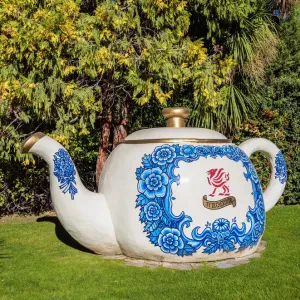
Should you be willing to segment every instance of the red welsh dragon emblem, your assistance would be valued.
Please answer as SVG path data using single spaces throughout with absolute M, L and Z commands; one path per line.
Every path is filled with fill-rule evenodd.
M 227 183 L 229 180 L 229 173 L 225 173 L 225 172 L 223 168 L 219 168 L 221 169 L 212 169 L 208 171 L 207 170 L 208 178 L 207 176 L 208 182 L 214 189 L 212 193 L 208 196 L 215 196 L 215 194 L 217 190 L 222 188 L 223 190 L 223 192 L 221 192 L 217 195 L 224 196 L 230 196 L 230 192 Z

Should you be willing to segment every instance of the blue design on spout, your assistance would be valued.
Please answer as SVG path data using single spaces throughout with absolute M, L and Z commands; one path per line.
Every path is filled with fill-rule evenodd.
M 177 145 L 179 144 L 169 145 L 166 144 L 155 148 L 153 152 L 149 155 L 145 154 L 142 160 L 142 166 L 136 169 L 137 187 L 138 193 L 136 201 L 136 207 L 140 209 L 140 221 L 144 226 L 144 231 L 152 244 L 157 247 L 159 247 L 162 252 L 180 256 L 186 256 L 191 255 L 202 248 L 202 252 L 209 255 L 218 251 L 224 252 L 241 251 L 255 246 L 259 241 L 263 233 L 265 226 L 265 211 L 262 192 L 258 176 L 249 158 L 240 148 L 231 145 L 217 146 L 209 146 Z M 189 216 L 182 212 L 177 216 L 172 213 L 172 203 L 175 199 L 172 194 L 172 183 L 180 184 L 180 176 L 174 174 L 175 169 L 179 167 L 179 162 L 183 161 L 190 164 L 202 157 L 206 158 L 210 157 L 214 159 L 218 157 L 225 157 L 237 163 L 241 163 L 245 169 L 244 177 L 251 182 L 254 201 L 254 208 L 250 207 L 246 214 L 246 219 L 249 224 L 248 231 L 245 222 L 238 226 L 236 216 L 230 221 L 224 218 L 218 218 L 211 223 L 207 222 L 204 229 L 201 231 L 199 226 L 193 228 L 190 238 L 185 234 L 184 229 L 190 226 L 193 219 Z M 281 169 L 277 169 L 284 181 L 284 176 L 282 160 L 280 160 Z
M 276 169 L 275 178 L 278 179 L 279 179 L 280 183 L 283 184 L 287 181 L 287 169 L 283 154 L 281 153 L 283 152 L 279 151 L 276 156 L 275 159 L 275 171 Z
M 71 196 L 71 199 L 74 200 L 74 198 L 75 194 L 79 192 L 78 191 L 76 187 L 76 183 L 75 179 L 76 171 L 73 163 L 67 151 L 61 148 L 55 153 L 53 157 L 54 165 L 54 170 L 53 174 L 57 177 L 57 179 L 60 184 L 60 190 L 61 188 L 63 192 L 65 195 L 68 191 Z

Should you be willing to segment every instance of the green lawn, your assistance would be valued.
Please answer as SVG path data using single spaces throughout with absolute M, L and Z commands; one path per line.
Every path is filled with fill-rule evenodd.
M 251 260 L 250 264 L 242 265 L 227 269 L 219 269 L 209 266 L 189 271 L 181 271 L 163 268 L 152 269 L 126 266 L 123 261 L 107 260 L 93 254 L 81 251 L 72 247 L 72 241 L 66 237 L 59 224 L 51 222 L 37 222 L 33 220 L 29 222 L 19 221 L 0 222 L 0 299 L 95 299 L 184 299 L 231 299 L 300 299 L 300 205 L 291 207 L 276 207 L 267 214 L 267 228 L 263 238 L 267 243 L 267 247 L 260 258 Z

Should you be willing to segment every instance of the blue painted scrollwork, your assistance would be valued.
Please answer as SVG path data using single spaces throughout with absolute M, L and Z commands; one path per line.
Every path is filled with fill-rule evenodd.
M 276 156 L 275 159 L 275 167 L 276 173 L 275 171 L 275 176 L 276 180 L 278 178 L 281 184 L 284 184 L 287 180 L 287 169 L 283 154 L 281 153 L 283 152 L 279 151 Z
M 255 170 L 247 155 L 239 148 L 231 145 L 221 146 L 207 146 L 177 145 L 175 144 L 156 147 L 152 154 L 144 156 L 142 160 L 142 167 L 136 168 L 137 188 L 139 193 L 136 200 L 136 207 L 140 207 L 140 221 L 144 226 L 144 230 L 152 244 L 160 248 L 162 252 L 182 256 L 191 255 L 202 247 L 203 253 L 211 254 L 217 251 L 231 252 L 235 250 L 241 251 L 249 247 L 251 248 L 257 244 L 264 230 L 265 224 L 265 212 L 261 188 L 259 180 Z M 199 226 L 193 229 L 190 238 L 185 234 L 184 228 L 189 226 L 192 221 L 191 217 L 182 212 L 179 216 L 175 216 L 172 211 L 172 202 L 174 199 L 171 188 L 173 183 L 180 184 L 180 176 L 176 176 L 174 172 L 180 161 L 190 163 L 198 160 L 201 157 L 210 158 L 225 157 L 231 160 L 242 163 L 245 170 L 244 176 L 247 181 L 250 180 L 252 185 L 254 201 L 254 207 L 249 209 L 246 215 L 247 221 L 251 224 L 247 231 L 245 222 L 239 227 L 235 218 L 230 221 L 224 218 L 220 218 L 211 223 L 207 222 L 204 229 L 201 232 Z
M 57 178 L 57 179 L 60 184 L 60 190 L 61 188 L 64 194 L 68 192 L 71 196 L 71 199 L 74 200 L 74 198 L 75 194 L 79 192 L 78 191 L 76 187 L 76 183 L 75 179 L 76 171 L 73 163 L 67 151 L 61 148 L 55 153 L 53 158 L 54 164 L 54 174 Z

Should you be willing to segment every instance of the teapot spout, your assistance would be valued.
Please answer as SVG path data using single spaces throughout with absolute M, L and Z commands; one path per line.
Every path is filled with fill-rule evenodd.
M 87 248 L 96 253 L 113 255 L 122 253 L 116 240 L 114 229 L 109 209 L 104 194 L 91 192 L 85 188 L 81 181 L 77 171 L 69 154 L 60 143 L 41 133 L 35 133 L 23 142 L 21 153 L 33 153 L 43 158 L 49 164 L 50 182 L 50 188 L 53 205 L 58 218 L 65 229 L 74 239 Z

